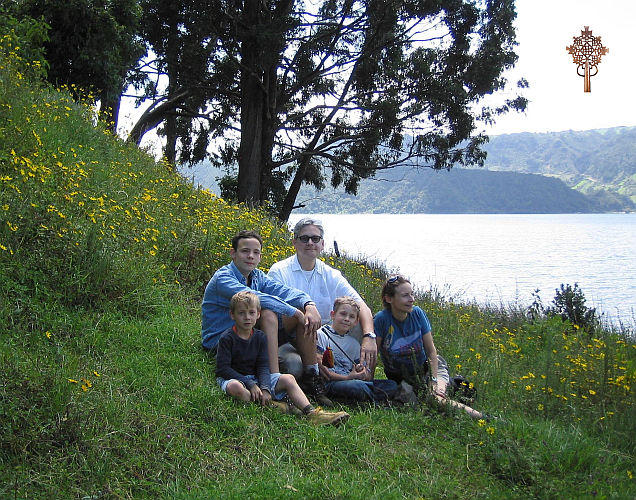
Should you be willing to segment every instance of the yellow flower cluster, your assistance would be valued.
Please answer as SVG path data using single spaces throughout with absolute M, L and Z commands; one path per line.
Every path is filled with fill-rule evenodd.
M 78 385 L 83 392 L 88 392 L 93 386 L 91 380 L 86 377 L 81 377 L 79 381 L 75 379 L 69 378 L 67 379 L 69 383 Z M 102 377 L 96 370 L 93 370 L 92 373 L 95 377 Z
M 28 251 L 29 245 L 46 246 L 71 259 L 74 247 L 79 252 L 90 247 L 89 240 L 94 237 L 100 247 L 112 261 L 148 262 L 155 274 L 155 282 L 197 285 L 217 268 L 229 261 L 229 247 L 232 236 L 242 229 L 259 230 L 264 240 L 262 267 L 266 270 L 272 263 L 293 253 L 288 230 L 270 218 L 264 210 L 250 210 L 243 206 L 230 203 L 203 189 L 196 189 L 162 162 L 157 163 L 134 147 L 123 144 L 115 137 L 104 135 L 93 123 L 95 113 L 89 103 L 76 104 L 65 92 L 33 92 L 25 99 L 11 101 L 11 92 L 2 92 L 14 82 L 16 76 L 3 73 L 0 82 L 0 117 L 8 124 L 7 129 L 18 138 L 0 164 L 0 258 L 18 258 L 18 250 Z M 18 57 L 18 51 L 3 51 L 0 47 L 0 60 Z

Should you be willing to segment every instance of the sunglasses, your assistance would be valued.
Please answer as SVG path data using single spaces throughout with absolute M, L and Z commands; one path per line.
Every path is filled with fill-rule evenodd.
M 392 284 L 396 282 L 401 279 L 406 280 L 400 275 L 395 275 L 387 279 L 387 283 Z
M 322 236 L 316 235 L 311 236 L 307 235 L 303 235 L 296 238 L 301 241 L 303 243 L 308 243 L 310 239 L 313 243 L 317 243 L 322 240 Z

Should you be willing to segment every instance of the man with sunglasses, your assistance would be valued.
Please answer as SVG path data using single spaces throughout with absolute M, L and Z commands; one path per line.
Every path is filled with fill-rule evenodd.
M 371 311 L 354 288 L 349 283 L 340 271 L 329 266 L 317 258 L 324 248 L 324 229 L 321 220 L 308 217 L 300 219 L 295 225 L 293 243 L 297 254 L 271 265 L 268 276 L 281 283 L 307 293 L 315 303 L 323 324 L 329 323 L 332 306 L 336 298 L 345 296 L 352 297 L 360 305 L 359 320 L 361 331 L 351 333 L 358 338 L 362 333 L 360 360 L 373 373 L 377 359 L 377 349 L 373 324 L 373 316 Z M 279 359 L 282 369 L 299 377 L 302 371 L 302 364 L 299 355 L 291 344 L 284 344 L 279 349 Z

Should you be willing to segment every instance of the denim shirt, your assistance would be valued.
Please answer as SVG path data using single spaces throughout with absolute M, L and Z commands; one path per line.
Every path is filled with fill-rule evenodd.
M 310 296 L 301 291 L 282 284 L 270 278 L 257 268 L 250 273 L 250 284 L 232 261 L 231 263 L 217 270 L 206 286 L 202 304 L 202 343 L 204 348 L 211 349 L 217 345 L 221 334 L 235 323 L 229 315 L 230 300 L 235 293 L 242 291 L 252 291 L 258 296 L 261 302 L 261 308 L 270 310 L 280 315 L 293 316 L 298 308 L 302 311 L 305 303 L 311 300 Z

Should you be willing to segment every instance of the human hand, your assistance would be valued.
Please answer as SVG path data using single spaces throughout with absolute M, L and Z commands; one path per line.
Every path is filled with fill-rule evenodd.
M 369 372 L 365 366 L 361 364 L 356 364 L 354 366 L 349 374 L 349 378 L 355 380 L 366 380 Z
M 442 398 L 446 398 L 446 383 L 443 381 L 436 381 L 438 382 L 433 382 L 431 385 L 431 391 L 433 394 Z
M 261 390 L 261 397 L 260 401 L 262 406 L 266 406 L 270 404 L 272 397 L 271 393 L 267 390 Z
M 364 364 L 369 367 L 375 367 L 377 360 L 377 345 L 375 339 L 368 337 L 364 337 L 361 342 L 360 361 Z
M 257 384 L 255 384 L 249 389 L 250 393 L 250 398 L 253 402 L 260 401 L 262 396 L 262 392 L 260 388 Z
M 316 338 L 316 334 L 317 330 L 321 327 L 321 318 L 316 306 L 312 304 L 308 304 L 305 308 L 304 319 L 305 335 L 309 335 Z

